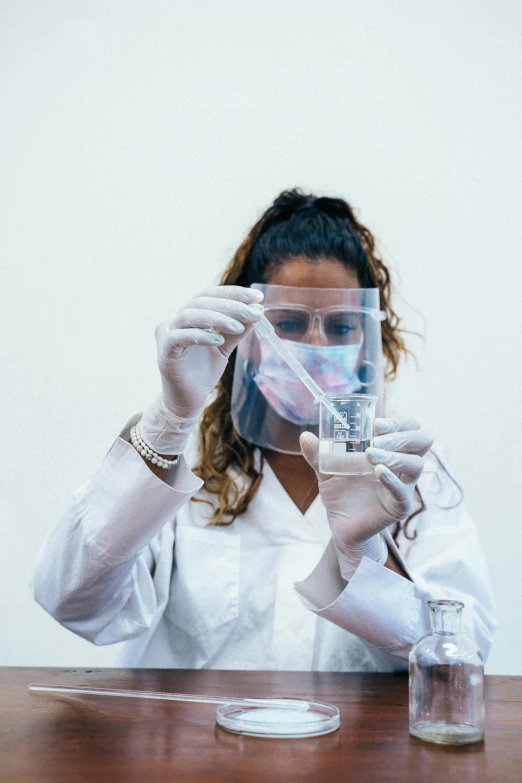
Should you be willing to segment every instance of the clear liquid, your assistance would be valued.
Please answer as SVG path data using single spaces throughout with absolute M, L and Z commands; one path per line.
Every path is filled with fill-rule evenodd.
M 410 734 L 426 741 L 442 744 L 466 744 L 481 741 L 484 737 L 484 731 L 480 726 L 469 723 L 454 723 L 443 721 L 421 721 L 410 726 Z
M 319 444 L 319 470 L 323 473 L 337 475 L 363 475 L 371 473 L 373 469 L 365 456 L 365 451 L 371 444 L 370 439 L 343 438 L 321 438 Z

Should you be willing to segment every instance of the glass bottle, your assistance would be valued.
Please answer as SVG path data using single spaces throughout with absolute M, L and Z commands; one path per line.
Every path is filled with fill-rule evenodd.
M 482 656 L 475 642 L 460 632 L 463 603 L 458 601 L 441 600 L 427 602 L 431 612 L 431 632 L 420 639 L 412 649 L 409 656 L 409 733 L 428 742 L 452 744 L 465 744 L 479 741 L 484 738 L 484 708 L 483 693 L 484 671 Z

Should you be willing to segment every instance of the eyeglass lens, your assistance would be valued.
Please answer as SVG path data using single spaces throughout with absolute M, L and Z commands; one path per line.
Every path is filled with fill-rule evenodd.
M 357 343 L 361 341 L 363 330 L 362 313 L 342 309 L 330 310 L 324 314 L 312 316 L 310 312 L 304 309 L 285 307 L 286 308 L 265 307 L 265 315 L 273 326 L 276 333 L 280 338 L 300 342 L 306 342 L 311 336 L 318 325 L 322 336 L 328 344 L 340 345 Z

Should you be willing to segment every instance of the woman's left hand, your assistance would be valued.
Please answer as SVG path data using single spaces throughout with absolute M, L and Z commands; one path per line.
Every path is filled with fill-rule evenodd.
M 405 419 L 397 420 L 380 418 L 376 419 L 373 445 L 364 452 L 369 463 L 376 467 L 372 474 L 356 476 L 329 475 L 320 473 L 318 467 L 318 440 L 311 432 L 302 433 L 300 442 L 303 455 L 317 473 L 320 494 L 326 510 L 343 577 L 350 579 L 364 555 L 382 563 L 386 561 L 388 553 L 386 545 L 380 534 L 387 526 L 407 520 L 413 510 L 413 498 L 415 487 L 422 473 L 424 462 L 423 458 L 431 446 L 433 441 L 430 435 L 422 430 L 415 420 Z

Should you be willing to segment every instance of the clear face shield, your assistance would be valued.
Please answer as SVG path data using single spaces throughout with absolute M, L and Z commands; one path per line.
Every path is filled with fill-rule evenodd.
M 365 393 L 375 395 L 382 401 L 383 383 L 383 368 L 381 322 L 385 316 L 379 308 L 379 289 L 329 289 L 255 284 L 251 287 L 264 293 L 265 316 L 272 324 L 276 333 L 326 394 Z M 306 430 L 318 434 L 319 408 L 312 395 L 268 341 L 254 329 L 239 345 L 236 352 L 231 407 L 234 426 L 243 439 L 258 446 L 289 454 L 300 454 L 299 435 Z

